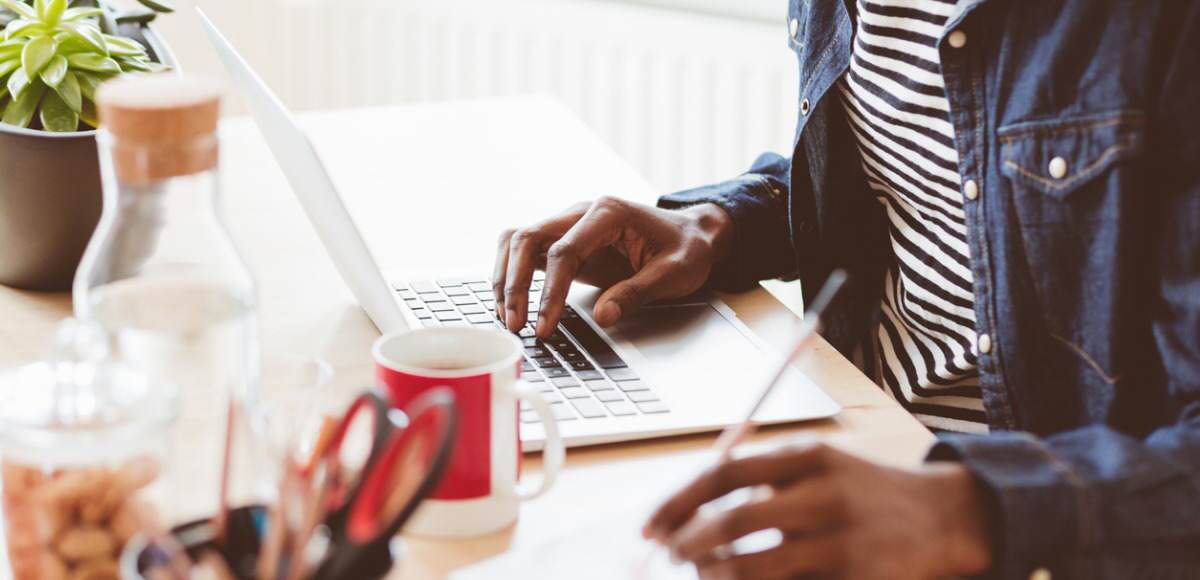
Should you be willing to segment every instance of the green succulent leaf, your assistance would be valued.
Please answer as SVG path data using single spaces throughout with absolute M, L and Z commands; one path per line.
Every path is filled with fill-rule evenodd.
M 157 12 L 164 13 L 169 13 L 174 12 L 174 8 L 162 0 L 137 0 L 143 5 Z
M 24 41 L 17 39 L 0 42 L 0 59 L 7 59 L 19 55 L 22 50 L 25 43 Z
M 38 106 L 46 93 L 47 87 L 39 81 L 35 81 L 30 87 L 14 99 L 5 110 L 3 116 L 0 120 L 5 123 L 21 127 L 28 127 Z
M 31 77 L 36 76 L 52 59 L 56 53 L 57 43 L 53 37 L 43 36 L 31 40 L 25 47 L 22 53 L 22 66 L 27 74 Z
M 71 75 L 75 76 L 81 89 L 82 95 L 89 101 L 93 101 L 95 97 L 95 93 L 99 85 L 110 78 L 112 76 L 78 70 L 80 71 L 70 71 Z
M 62 21 L 67 22 L 79 20 L 86 18 L 101 16 L 103 13 L 103 9 L 92 7 L 74 7 L 66 10 L 62 17 Z
M 46 5 L 46 12 L 42 19 L 49 25 L 53 26 L 57 25 L 60 21 L 67 7 L 67 0 L 47 0 Z
M 117 57 L 116 59 L 124 72 L 155 72 L 151 65 L 152 64 L 149 60 L 132 57 Z
M 20 65 L 20 61 L 17 59 L 11 59 L 9 60 L 0 61 L 0 79 L 17 69 Z
M 107 47 L 110 55 L 119 57 L 142 56 L 146 55 L 146 49 L 139 43 L 133 40 L 121 37 L 109 35 L 102 35 Z
M 43 23 L 38 20 L 20 19 L 9 23 L 5 29 L 5 39 L 11 39 L 23 36 L 35 36 L 41 34 L 45 34 L 46 29 Z
M 36 13 L 39 18 L 44 20 L 46 15 L 47 4 L 48 4 L 46 0 L 35 0 L 34 5 Z
M 82 110 L 83 99 L 81 87 L 77 77 L 74 73 L 68 71 L 59 85 L 54 88 L 60 98 L 74 111 L 79 114 Z
M 103 34 L 97 26 L 91 23 L 83 21 L 74 21 L 72 22 L 66 22 L 60 25 L 60 29 L 69 36 L 82 41 L 93 50 L 108 56 L 108 47 Z
M 103 55 L 91 53 L 77 53 L 66 56 L 71 68 L 95 72 L 116 74 L 121 72 L 121 67 L 116 61 Z
M 17 14 L 24 19 L 34 20 L 38 16 L 35 10 L 28 5 L 17 0 L 0 0 L 0 7 L 8 9 L 8 10 Z
M 89 101 L 85 101 L 84 104 L 83 109 L 80 113 L 80 120 L 93 128 L 98 128 L 100 126 L 94 105 Z
M 64 56 L 56 55 L 51 60 L 40 72 L 40 76 L 43 82 L 51 87 L 57 87 L 63 80 L 68 70 L 68 62 Z
M 73 132 L 78 128 L 79 118 L 78 112 L 70 108 L 56 92 L 50 91 L 45 94 L 40 107 L 40 118 L 44 129 L 53 132 Z
M 19 98 L 25 90 L 30 85 L 30 80 L 23 68 L 17 68 L 8 79 L 6 86 L 8 92 L 12 95 L 14 99 Z

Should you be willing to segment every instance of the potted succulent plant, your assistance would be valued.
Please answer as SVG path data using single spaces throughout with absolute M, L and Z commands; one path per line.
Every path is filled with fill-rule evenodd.
M 100 216 L 101 190 L 95 136 L 97 122 L 92 98 L 97 85 L 116 76 L 165 70 L 175 64 L 167 48 L 148 25 L 159 12 L 170 12 L 170 7 L 157 0 L 142 0 L 132 9 L 119 10 L 107 0 L 0 0 L 0 151 L 0 284 L 25 289 L 58 291 L 70 288 L 75 268 Z

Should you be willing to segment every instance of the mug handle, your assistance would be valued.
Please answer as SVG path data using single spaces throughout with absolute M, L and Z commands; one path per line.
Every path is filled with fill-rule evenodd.
M 543 446 L 543 473 L 540 484 L 536 489 L 530 491 L 526 485 L 518 484 L 515 493 L 520 500 L 529 500 L 540 496 L 550 489 L 558 475 L 565 461 L 565 449 L 557 427 L 557 422 L 549 405 L 538 390 L 524 381 L 518 381 L 515 387 L 515 393 L 518 399 L 528 401 L 533 409 L 540 416 L 545 432 L 545 442 Z

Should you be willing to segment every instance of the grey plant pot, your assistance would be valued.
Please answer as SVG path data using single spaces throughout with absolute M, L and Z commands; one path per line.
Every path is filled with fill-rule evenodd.
M 55 133 L 26 129 L 0 123 L 0 285 L 21 289 L 43 291 L 65 291 L 70 289 L 76 268 L 99 220 L 102 207 L 102 193 L 95 131 Z M 131 24 L 120 26 L 120 34 L 145 41 L 153 58 L 178 70 L 174 56 L 151 27 Z

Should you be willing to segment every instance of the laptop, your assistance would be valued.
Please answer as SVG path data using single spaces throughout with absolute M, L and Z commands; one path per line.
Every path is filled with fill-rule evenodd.
M 718 430 L 741 419 L 780 354 L 760 342 L 719 297 L 711 296 L 648 306 L 605 330 L 590 316 L 600 290 L 576 283 L 569 294 L 562 321 L 552 336 L 540 341 L 533 333 L 542 282 L 540 275 L 534 281 L 530 297 L 530 324 L 518 333 L 526 349 L 522 376 L 549 400 L 566 446 L 579 446 Z M 314 229 L 358 303 L 381 332 L 440 325 L 473 326 L 507 332 L 494 316 L 495 298 L 488 274 L 467 272 L 460 276 L 428 277 L 416 272 L 382 272 L 312 143 L 282 103 L 203 13 L 200 14 L 212 44 L 241 94 Z M 760 423 L 779 423 L 826 418 L 837 414 L 841 408 L 804 375 L 792 368 L 756 417 Z M 535 413 L 521 409 L 521 436 L 525 450 L 540 450 L 545 432 Z

